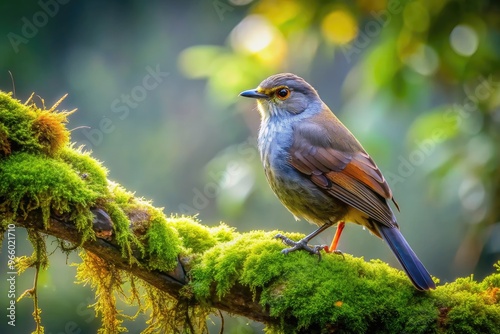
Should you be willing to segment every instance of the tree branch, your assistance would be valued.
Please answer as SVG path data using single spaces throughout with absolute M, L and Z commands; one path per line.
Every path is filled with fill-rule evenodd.
M 278 252 L 283 246 L 268 237 L 276 232 L 250 232 L 249 236 L 242 234 L 225 243 L 221 242 L 207 250 L 200 256 L 180 256 L 175 270 L 168 272 L 147 269 L 147 261 L 138 257 L 132 263 L 123 256 L 115 238 L 88 240 L 81 245 L 84 249 L 100 257 L 117 268 L 128 272 L 177 299 L 192 305 L 201 304 L 264 323 L 271 328 L 286 332 L 308 333 L 338 331 L 349 333 L 364 332 L 419 332 L 456 330 L 475 323 L 474 331 L 489 332 L 500 324 L 500 274 L 494 274 L 480 284 L 470 279 L 462 279 L 454 283 L 438 287 L 435 291 L 424 293 L 414 290 L 404 274 L 378 261 L 370 263 L 346 255 L 346 261 L 335 255 L 324 256 L 321 262 L 305 253 L 285 257 Z M 52 216 L 48 228 L 43 225 L 40 212 L 33 211 L 25 218 L 15 220 L 18 226 L 41 232 L 78 244 L 82 236 L 73 222 Z M 209 278 L 204 285 L 209 287 L 208 295 L 195 289 L 194 298 L 188 298 L 182 292 L 187 286 L 199 284 L 208 273 Z M 227 268 L 226 258 L 235 257 L 235 249 L 239 250 L 244 267 L 232 271 Z M 141 230 L 132 219 L 130 229 L 137 232 Z M 342 309 L 351 307 L 356 309 L 352 314 Z M 141 216 L 131 212 L 130 217 Z M 272 255 L 273 261 L 264 260 Z M 103 223 L 95 220 L 94 225 Z M 332 275 L 325 275 L 325 270 Z M 226 279 L 231 281 L 229 287 Z M 469 307 L 470 302 L 476 306 Z M 178 231 L 182 239 L 182 231 Z M 224 278 L 216 278 L 224 274 Z
M 179 257 L 176 269 L 169 272 L 162 272 L 158 270 L 148 270 L 146 261 L 137 258 L 131 264 L 129 259 L 123 257 L 119 246 L 114 238 L 103 239 L 97 238 L 93 240 L 87 240 L 81 245 L 85 250 L 93 253 L 119 269 L 129 272 L 160 290 L 165 292 L 177 299 L 185 298 L 180 292 L 182 288 L 188 284 L 188 279 L 184 268 L 192 267 L 191 259 Z M 248 287 L 237 284 L 225 298 L 219 299 L 214 292 L 213 299 L 204 301 L 213 307 L 233 314 L 237 314 L 259 322 L 270 323 L 276 323 L 277 319 L 270 316 L 268 311 L 259 304 Z M 15 225 L 28 229 L 34 230 L 76 244 L 81 242 L 82 236 L 73 222 L 61 217 L 51 216 L 49 226 L 45 229 L 40 211 L 31 211 L 29 215 L 24 218 L 18 217 Z M 141 229 L 134 229 L 135 222 L 131 219 L 131 231 L 137 231 Z M 134 212 L 129 215 L 134 218 Z M 94 221 L 94 225 L 98 224 L 98 221 Z M 190 303 L 197 303 L 193 299 Z M 133 253 L 138 253 L 137 248 Z

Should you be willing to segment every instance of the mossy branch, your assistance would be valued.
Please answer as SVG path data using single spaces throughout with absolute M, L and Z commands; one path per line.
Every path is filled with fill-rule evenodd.
M 223 224 L 215 227 L 202 226 L 194 217 L 166 217 L 162 211 L 107 179 L 105 169 L 87 153 L 68 144 L 69 136 L 64 124 L 67 114 L 23 104 L 0 91 L 0 226 L 4 231 L 11 222 L 37 235 L 41 232 L 59 238 L 61 250 L 82 249 L 77 279 L 95 290 L 97 298 L 94 307 L 103 320 L 102 332 L 125 332 L 122 322 L 126 316 L 116 309 L 116 297 L 137 306 L 138 313 L 147 311 L 150 315 L 145 332 L 204 332 L 207 314 L 217 309 L 266 323 L 269 332 L 412 333 L 455 333 L 500 332 L 500 273 L 494 273 L 479 283 L 468 277 L 437 287 L 435 291 L 423 292 L 416 291 L 404 274 L 380 261 L 367 261 L 347 255 L 326 254 L 322 259 L 299 252 L 284 256 L 279 252 L 284 246 L 272 238 L 278 231 L 256 231 L 240 234 Z M 47 260 L 45 248 L 39 245 L 40 238 L 35 238 L 33 261 L 18 260 L 19 271 L 29 266 L 44 268 Z M 36 311 L 35 321 L 40 329 L 40 312 Z M 298 234 L 288 234 L 293 238 L 301 238 Z M 125 281 L 130 288 L 124 291 Z

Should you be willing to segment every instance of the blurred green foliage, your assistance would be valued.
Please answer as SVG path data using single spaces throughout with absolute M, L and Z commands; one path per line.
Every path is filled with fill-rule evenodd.
M 241 90 L 253 88 L 268 75 L 288 70 L 306 78 L 318 91 L 324 101 L 354 133 L 383 170 L 402 209 L 398 217 L 403 233 L 431 273 L 446 281 L 473 273 L 481 278 L 492 271 L 492 264 L 500 258 L 500 63 L 500 5 L 494 1 L 367 0 L 345 1 L 263 0 L 221 0 L 197 2 L 150 1 L 62 2 L 44 1 L 1 2 L 0 37 L 0 89 L 14 92 L 23 101 L 34 91 L 50 105 L 68 92 L 63 109 L 80 109 L 70 117 L 71 140 L 84 145 L 110 169 L 110 178 L 165 207 L 165 213 L 198 213 L 203 223 L 217 225 L 220 220 L 239 230 L 272 229 L 308 233 L 313 227 L 304 222 L 295 222 L 270 191 L 263 174 L 255 144 L 259 121 L 253 103 L 237 97 Z M 87 298 L 81 288 L 73 287 L 73 274 L 52 276 L 54 272 L 67 271 L 63 257 L 47 277 L 46 291 L 57 291 L 65 300 L 46 298 L 44 302 L 72 309 L 66 320 L 44 313 L 48 332 L 65 332 L 70 320 L 83 330 L 96 323 L 79 305 Z M 339 245 L 344 252 L 396 263 L 391 254 L 377 239 L 350 225 Z M 325 232 L 316 242 L 330 243 Z M 20 291 L 32 282 L 19 280 Z M 239 332 L 246 326 L 236 319 Z M 19 245 L 19 254 L 31 252 Z M 73 306 L 67 305 L 69 297 L 74 298 Z M 13 72 L 13 85 L 7 71 Z M 6 258 L 0 254 L 0 266 Z

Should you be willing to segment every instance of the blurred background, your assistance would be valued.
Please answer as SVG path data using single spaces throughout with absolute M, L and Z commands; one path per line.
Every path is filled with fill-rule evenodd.
M 166 214 L 197 214 L 204 224 L 215 225 L 222 221 L 242 232 L 257 229 L 311 232 L 315 226 L 295 221 L 268 188 L 256 148 L 256 138 L 260 121 L 254 102 L 237 96 L 240 91 L 256 87 L 267 76 L 280 72 L 294 72 L 310 82 L 329 106 L 362 143 L 384 173 L 402 210 L 397 215 L 402 231 L 429 271 L 444 283 L 472 273 L 477 280 L 489 274 L 500 257 L 500 7 L 496 1 L 397 0 L 315 1 L 295 0 L 117 1 L 40 0 L 36 1 L 3 1 L 0 5 L 0 90 L 15 91 L 15 97 L 24 102 L 34 91 L 49 107 L 68 92 L 61 109 L 79 108 L 70 118 L 72 141 L 86 146 L 109 170 L 109 178 L 164 208 Z M 46 333 L 95 333 L 100 322 L 87 307 L 94 299 L 89 288 L 74 284 L 75 268 L 67 265 L 79 259 L 75 254 L 68 258 L 56 251 L 51 256 L 50 269 L 40 277 L 40 303 Z M 388 247 L 358 226 L 348 224 L 339 247 L 342 251 L 369 259 L 378 258 L 398 266 Z M 6 324 L 6 244 L 0 256 L 0 333 L 33 331 L 32 302 L 27 298 L 17 304 L 16 330 Z M 226 316 L 226 333 L 260 333 L 263 326 L 242 318 Z M 17 255 L 32 253 L 23 230 L 17 229 Z M 18 294 L 31 286 L 34 273 L 29 271 L 17 279 Z M 131 333 L 139 332 L 145 325 L 141 320 L 125 323 Z M 334 229 L 316 237 L 316 243 L 330 243 Z M 215 316 L 210 323 L 211 331 L 217 332 L 219 321 Z

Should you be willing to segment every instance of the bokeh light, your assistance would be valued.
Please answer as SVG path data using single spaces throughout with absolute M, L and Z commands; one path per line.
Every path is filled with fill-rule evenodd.
M 461 182 L 459 189 L 459 195 L 462 205 L 466 210 L 470 211 L 474 211 L 480 208 L 484 202 L 485 196 L 485 190 L 482 184 L 479 179 L 473 178 L 466 178 Z
M 357 22 L 353 15 L 347 11 L 342 9 L 336 9 L 325 16 L 322 22 L 321 26 L 322 32 L 325 38 L 329 41 L 336 44 L 346 44 L 352 41 L 357 35 L 358 31 L 358 27 Z
M 488 161 L 494 157 L 493 153 L 495 148 L 490 140 L 486 136 L 480 135 L 471 138 L 466 145 L 467 161 L 471 164 L 473 164 L 479 167 L 485 165 Z
M 244 51 L 252 53 L 256 53 L 269 46 L 273 39 L 274 29 L 264 17 L 257 15 L 250 15 L 241 21 L 232 31 L 230 37 L 232 46 L 238 51 Z
M 437 54 L 431 46 L 425 45 L 420 45 L 414 53 L 406 59 L 407 64 L 416 72 L 422 75 L 427 76 L 431 75 L 436 71 L 439 65 L 439 59 Z
M 232 31 L 230 35 L 230 42 L 235 51 L 245 54 L 253 54 L 265 64 L 270 63 L 276 64 L 282 61 L 286 55 L 286 44 L 280 32 L 264 17 L 260 15 L 250 15 L 241 21 Z
M 479 43 L 479 39 L 477 34 L 474 29 L 467 25 L 460 24 L 456 26 L 452 31 L 450 35 L 450 42 L 451 46 L 456 53 L 463 56 L 469 56 L 473 55 L 476 51 L 478 47 Z

